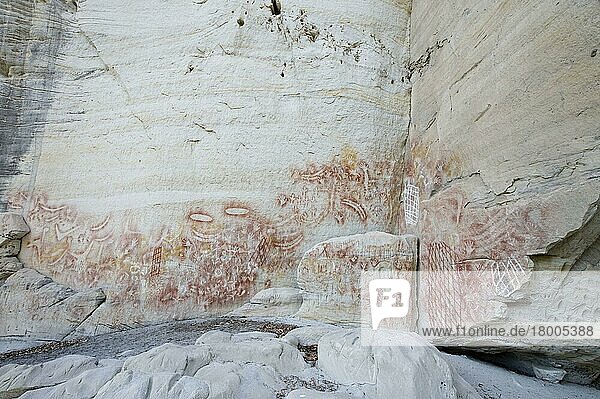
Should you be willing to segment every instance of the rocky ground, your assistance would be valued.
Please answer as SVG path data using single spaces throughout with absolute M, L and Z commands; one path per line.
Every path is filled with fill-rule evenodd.
M 7 353 L 0 353 L 0 366 L 10 363 L 31 364 L 50 361 L 66 355 L 77 354 L 102 358 L 117 357 L 124 354 L 135 355 L 166 343 L 175 343 L 181 345 L 192 345 L 202 333 L 213 330 L 219 330 L 234 333 L 256 331 L 268 332 L 273 333 L 280 337 L 299 326 L 283 322 L 244 318 L 217 318 L 205 320 L 200 319 L 169 322 L 112 333 L 60 342 L 45 343 L 33 348 L 14 351 Z
M 595 389 L 579 385 L 566 383 L 556 384 L 512 372 L 500 367 L 465 356 L 453 355 L 445 355 L 447 360 L 455 369 L 459 375 L 475 388 L 482 398 L 487 399 L 588 399 L 600 397 L 600 392 Z
M 507 371 L 501 368 L 463 356 L 443 354 L 431 347 L 409 346 L 366 349 L 360 345 L 358 330 L 321 324 L 310 324 L 283 318 L 230 318 L 178 321 L 59 343 L 47 343 L 30 348 L 8 352 L 5 345 L 0 356 L 0 398 L 46 399 L 51 398 L 254 398 L 347 398 L 376 398 L 402 391 L 414 398 L 564 398 L 593 399 L 600 395 L 597 390 L 577 385 L 553 384 Z M 406 334 L 394 333 L 399 340 L 411 339 Z

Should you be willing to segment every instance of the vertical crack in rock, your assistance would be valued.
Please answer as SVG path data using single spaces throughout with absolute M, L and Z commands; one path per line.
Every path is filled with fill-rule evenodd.
M 55 65 L 64 36 L 66 23 L 63 16 L 68 7 L 64 2 L 50 1 L 46 3 L 22 0 L 0 3 L 0 72 L 0 147 L 2 151 L 0 158 L 0 211 L 6 210 L 7 205 L 5 195 L 11 177 L 20 174 L 31 174 L 31 179 L 35 179 L 35 164 L 23 165 L 21 161 L 35 143 L 42 135 L 47 110 L 52 100 L 52 88 Z

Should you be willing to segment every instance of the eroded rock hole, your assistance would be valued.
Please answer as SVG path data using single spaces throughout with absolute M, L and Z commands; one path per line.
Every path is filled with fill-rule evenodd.
M 268 7 L 270 8 L 273 15 L 280 15 L 281 13 L 281 4 L 280 0 L 271 0 L 271 5 Z

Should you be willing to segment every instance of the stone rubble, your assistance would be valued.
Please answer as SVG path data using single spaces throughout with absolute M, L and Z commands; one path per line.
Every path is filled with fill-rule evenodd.
M 4 247 L 7 243 L 15 240 L 19 240 L 23 237 L 30 232 L 30 230 L 24 219 L 21 215 L 14 213 L 9 212 L 0 213 L 0 247 Z

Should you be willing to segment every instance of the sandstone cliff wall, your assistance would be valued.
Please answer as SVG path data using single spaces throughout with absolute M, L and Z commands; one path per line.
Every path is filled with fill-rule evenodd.
M 519 269 L 534 266 L 540 269 L 598 268 L 598 208 L 600 193 L 600 145 L 598 131 L 600 60 L 596 55 L 600 33 L 599 3 L 595 1 L 446 1 L 436 2 L 418 1 L 413 4 L 411 25 L 412 117 L 406 155 L 404 221 L 407 231 L 417 231 L 422 239 L 422 266 L 425 270 L 435 265 L 462 264 L 467 267 L 516 265 Z
M 367 0 L 320 2 L 303 0 L 275 1 L 95 1 L 67 2 L 52 0 L 45 2 L 3 2 L 3 63 L 12 65 L 2 77 L 4 112 L 2 159 L 1 201 L 8 210 L 23 214 L 32 231 L 25 239 L 20 257 L 27 266 L 76 289 L 102 287 L 108 300 L 89 323 L 114 326 L 170 317 L 190 317 L 234 306 L 264 287 L 294 284 L 295 270 L 304 251 L 326 238 L 375 230 L 396 230 L 401 172 L 411 101 L 407 82 L 409 1 Z M 24 65 L 25 73 L 17 76 L 18 65 Z

